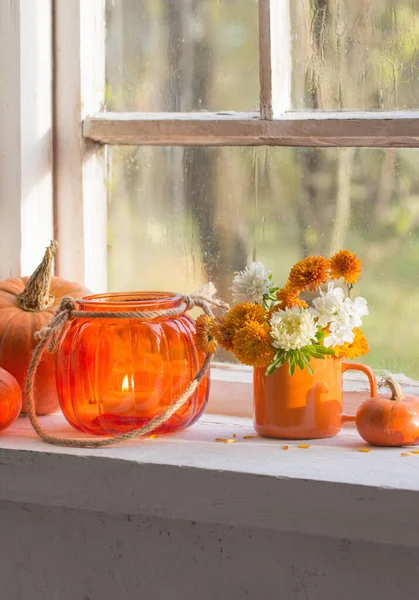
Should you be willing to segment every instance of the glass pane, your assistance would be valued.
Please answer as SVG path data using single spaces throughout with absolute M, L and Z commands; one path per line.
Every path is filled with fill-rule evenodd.
M 419 108 L 418 96 L 419 90 L 419 0 L 290 0 L 292 29 L 292 51 L 293 63 L 292 86 L 292 101 L 294 110 L 320 109 L 327 110 L 395 110 Z
M 107 30 L 106 53 L 106 70 L 107 84 L 106 109 L 112 111 L 217 111 L 221 110 L 248 111 L 258 110 L 259 98 L 257 0 L 107 0 L 106 26 Z
M 231 301 L 230 289 L 233 272 L 243 268 L 250 260 L 261 260 L 272 271 L 276 282 L 283 284 L 293 263 L 308 254 L 329 254 L 342 247 L 356 252 L 363 262 L 363 275 L 355 291 L 368 299 L 370 311 L 363 328 L 370 342 L 371 352 L 366 361 L 377 367 L 419 378 L 419 150 L 275 148 L 159 148 L 114 147 L 109 149 L 111 160 L 109 175 L 109 281 L 110 290 L 162 290 L 191 292 L 210 279 L 214 281 L 222 298 Z

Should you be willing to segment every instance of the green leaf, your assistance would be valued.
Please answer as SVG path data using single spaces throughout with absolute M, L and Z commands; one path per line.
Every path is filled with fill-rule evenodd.
M 323 359 L 328 355 L 335 355 L 335 352 L 333 350 L 317 344 L 314 344 L 310 346 L 306 346 L 308 355 L 315 358 Z
M 274 358 L 273 362 L 268 366 L 266 372 L 264 373 L 268 376 L 275 372 L 276 370 L 286 362 L 286 358 L 283 354 L 283 353 L 279 356 L 278 357 L 278 353 L 276 354 Z
M 265 294 L 263 297 L 262 302 L 263 307 L 267 310 L 269 310 L 271 307 L 271 302 L 274 300 L 268 296 L 270 295 Z
M 282 349 L 278 349 L 274 357 L 274 361 L 279 359 L 283 359 L 284 361 L 284 363 L 287 359 L 287 352 Z
M 319 345 L 315 344 L 317 345 L 313 345 L 315 351 L 321 354 L 326 355 L 335 355 L 335 351 L 334 350 L 330 348 L 326 348 L 325 346 Z
M 314 350 L 313 349 L 310 353 L 310 356 L 314 358 L 320 359 L 324 359 L 325 357 L 325 355 L 318 353 Z
M 265 375 L 268 376 L 274 373 L 277 368 L 278 368 L 275 362 L 272 362 L 267 368 L 265 372 Z
M 310 374 L 313 375 L 313 371 L 310 364 L 309 363 L 308 361 L 306 364 L 306 366 Z
M 298 365 L 301 370 L 304 370 L 306 362 L 300 353 L 297 360 L 298 364 Z
M 291 376 L 293 376 L 295 372 L 295 368 L 296 368 L 295 362 L 290 363 L 292 362 L 290 360 L 289 367 L 289 372 Z
M 316 334 L 316 339 L 320 342 L 324 340 L 326 336 L 327 332 L 323 329 L 319 329 Z

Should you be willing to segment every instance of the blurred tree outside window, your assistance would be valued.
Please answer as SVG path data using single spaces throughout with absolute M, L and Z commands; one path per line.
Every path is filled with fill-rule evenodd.
M 252 260 L 262 260 L 282 284 L 292 263 L 308 254 L 329 254 L 344 246 L 360 255 L 365 270 L 356 291 L 367 298 L 371 309 L 364 328 L 372 350 L 366 360 L 373 366 L 419 379 L 419 319 L 419 155 L 416 149 L 237 147 L 232 148 L 112 146 L 108 148 L 108 266 L 110 290 L 144 289 L 189 292 L 210 279 L 214 281 L 222 297 L 229 301 L 232 275 Z M 107 87 L 106 109 L 110 111 L 257 111 L 259 99 L 257 0 L 107 0 L 107 32 L 106 53 Z M 414 110 L 419 96 L 419 0 L 292 0 L 292 110 L 311 110 Z

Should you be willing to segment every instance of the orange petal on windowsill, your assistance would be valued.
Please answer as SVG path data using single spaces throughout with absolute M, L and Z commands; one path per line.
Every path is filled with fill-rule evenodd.
M 216 438 L 215 441 L 218 442 L 229 444 L 231 443 L 235 443 L 239 440 L 232 438 Z
M 367 453 L 371 451 L 371 449 L 366 447 L 364 448 L 360 448 L 356 450 L 359 452 Z
M 281 445 L 281 449 L 286 450 L 290 449 L 289 448 L 289 446 L 287 445 Z
M 401 456 L 403 457 L 408 456 L 412 456 L 413 454 L 413 452 L 409 451 L 405 452 L 401 452 Z
M 412 450 L 412 452 L 411 450 L 412 454 L 419 454 L 419 450 Z
M 243 439 L 247 440 L 248 439 L 254 439 L 260 437 L 256 435 L 246 435 L 242 437 L 244 438 Z
M 152 434 L 148 436 L 144 439 L 154 439 L 158 437 L 158 434 Z
M 298 448 L 306 449 L 310 447 L 310 445 L 306 444 L 301 444 L 297 446 L 299 447 Z

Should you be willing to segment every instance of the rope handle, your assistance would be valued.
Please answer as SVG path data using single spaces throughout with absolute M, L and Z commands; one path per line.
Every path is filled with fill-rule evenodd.
M 212 306 L 227 310 L 227 305 L 212 297 L 196 294 L 183 297 L 183 300 L 178 307 L 154 311 L 138 312 L 102 312 L 78 311 L 76 301 L 69 297 L 63 298 L 58 309 L 49 324 L 35 334 L 39 342 L 33 353 L 27 374 L 25 386 L 25 394 L 27 402 L 27 411 L 32 426 L 39 437 L 46 443 L 67 447 L 80 448 L 104 448 L 131 439 L 149 434 L 165 422 L 181 407 L 185 404 L 196 390 L 209 368 L 213 352 L 208 352 L 201 367 L 186 389 L 182 392 L 175 402 L 166 409 L 162 414 L 155 417 L 139 428 L 113 437 L 98 440 L 94 439 L 60 438 L 49 434 L 42 426 L 35 412 L 34 393 L 34 384 L 36 372 L 43 355 L 47 351 L 52 352 L 55 348 L 61 337 L 67 322 L 74 318 L 125 318 L 152 319 L 179 315 L 195 307 L 201 308 L 206 315 L 213 316 Z

